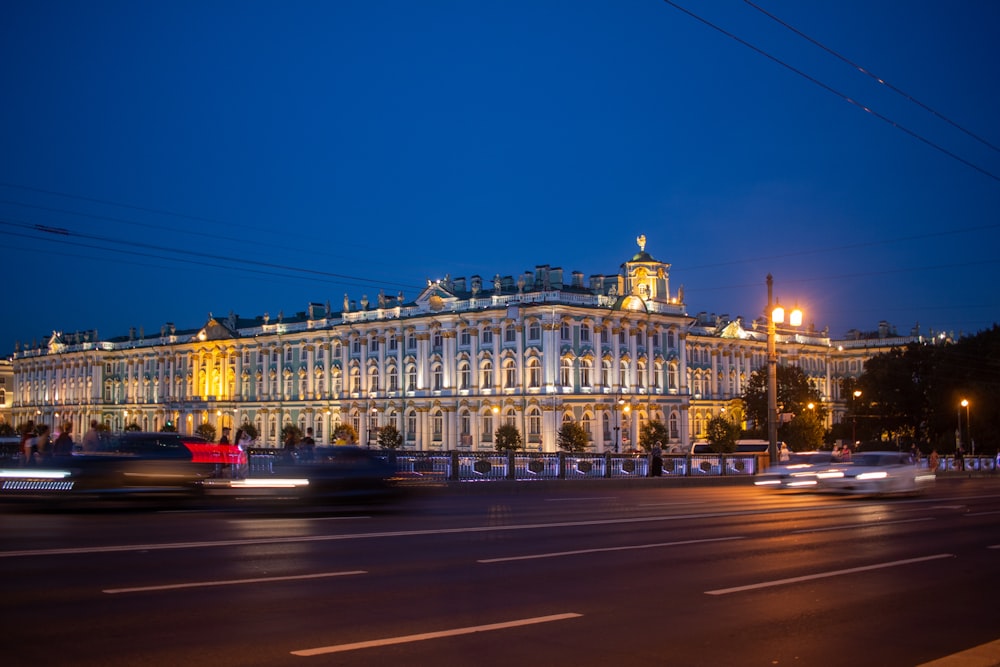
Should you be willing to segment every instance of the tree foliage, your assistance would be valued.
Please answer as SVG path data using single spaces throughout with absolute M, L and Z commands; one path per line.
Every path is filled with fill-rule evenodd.
M 824 443 L 825 426 L 814 410 L 807 410 L 795 416 L 795 417 L 781 429 L 781 440 L 787 443 L 791 451 L 810 451 L 820 449 Z
M 808 405 L 812 403 L 817 416 L 822 423 L 829 409 L 822 402 L 820 392 L 799 367 L 778 365 L 776 369 L 778 413 L 798 415 L 809 409 Z M 766 435 L 768 412 L 767 385 L 767 367 L 753 371 L 748 381 L 742 398 L 746 409 L 746 416 L 754 425 L 753 430 L 760 434 Z
M 281 432 L 282 442 L 287 442 L 291 438 L 295 444 L 297 443 L 302 439 L 303 435 L 302 429 L 295 424 L 291 423 L 286 423 L 282 428 Z
M 134 432 L 141 431 L 141 428 L 139 424 L 135 422 L 131 422 L 125 426 L 123 430 L 129 432 Z
M 4 421 L 0 423 L 0 437 L 12 437 L 16 435 L 16 431 L 12 425 L 8 422 Z
M 741 429 L 739 425 L 724 417 L 717 416 L 710 419 L 706 427 L 706 438 L 712 450 L 721 453 L 730 453 L 735 452 L 737 442 L 741 433 Z
M 658 445 L 662 448 L 669 440 L 667 427 L 659 420 L 648 420 L 640 426 L 639 443 L 641 449 L 648 452 L 652 450 L 653 447 Z
M 251 441 L 254 441 L 258 438 L 259 434 L 255 425 L 248 421 L 246 421 L 241 424 L 240 429 L 247 434 Z
M 378 430 L 377 443 L 379 447 L 392 450 L 399 448 L 403 442 L 403 435 L 394 424 L 389 423 Z
M 582 425 L 576 422 L 568 421 L 563 423 L 557 434 L 557 444 L 560 449 L 567 452 L 573 452 L 577 453 L 586 451 L 590 445 L 587 431 Z
M 928 453 L 932 447 L 945 454 L 956 449 L 956 432 L 960 419 L 963 425 L 963 443 L 967 449 L 971 448 L 969 438 L 975 441 L 977 453 L 995 453 L 1000 445 L 1000 327 L 995 324 L 991 329 L 958 340 L 951 344 L 913 344 L 877 355 L 868 360 L 856 385 L 861 394 L 855 401 L 852 393 L 843 393 L 849 405 L 845 421 L 856 424 L 857 439 L 872 446 L 907 449 L 913 443 Z M 968 415 L 960 403 L 962 398 L 969 401 Z
M 214 441 L 216 433 L 216 427 L 208 422 L 206 422 L 199 425 L 195 430 L 195 434 L 210 442 Z
M 495 446 L 497 451 L 501 451 L 516 450 L 522 448 L 522 438 L 520 433 L 516 426 L 512 424 L 504 424 L 495 430 Z

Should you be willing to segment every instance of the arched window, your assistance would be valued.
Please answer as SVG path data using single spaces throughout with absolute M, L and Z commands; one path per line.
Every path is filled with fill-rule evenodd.
M 416 391 L 417 379 L 417 371 L 415 365 L 412 364 L 407 366 L 406 371 L 406 391 L 411 392 Z
M 504 376 L 504 388 L 516 388 L 516 365 L 514 361 L 510 359 L 503 362 Z
M 398 381 L 398 371 L 395 365 L 388 367 L 387 374 L 387 383 L 388 381 L 387 391 L 392 392 L 396 392 L 399 390 Z
M 491 361 L 487 360 L 482 363 L 481 369 L 481 388 L 490 388 L 494 385 L 493 376 L 493 365 Z
M 372 365 L 369 371 L 369 381 L 368 392 L 377 392 L 379 389 L 379 372 L 377 366 Z
M 433 441 L 439 443 L 443 440 L 443 425 L 444 421 L 442 412 L 438 409 L 431 415 L 432 439 Z
M 434 390 L 439 391 L 443 389 L 443 366 L 440 362 L 436 362 L 431 366 L 432 385 Z
M 529 408 L 528 417 L 528 440 L 531 442 L 541 442 L 541 424 L 542 422 L 540 410 L 536 407 Z
M 537 388 L 541 386 L 541 368 L 540 361 L 536 358 L 532 358 L 527 361 L 528 379 L 528 387 Z
M 592 371 L 592 361 L 589 359 L 582 359 L 580 363 L 580 384 L 582 388 L 587 388 L 591 387 Z
M 470 364 L 466 361 L 462 361 L 459 365 L 458 369 L 459 383 L 459 389 L 466 390 L 470 388 L 471 374 Z
M 573 365 L 572 360 L 568 358 L 561 359 L 560 370 L 560 384 L 564 387 L 573 387 Z

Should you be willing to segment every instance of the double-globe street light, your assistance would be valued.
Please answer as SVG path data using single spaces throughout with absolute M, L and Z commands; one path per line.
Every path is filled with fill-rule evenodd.
M 773 276 L 769 273 L 766 278 L 767 288 L 767 304 L 766 315 L 768 320 L 767 337 L 768 388 L 767 392 L 768 402 L 768 427 L 769 457 L 772 464 L 778 460 L 777 431 L 777 363 L 776 340 L 776 325 L 784 323 L 785 315 L 784 309 L 773 297 Z M 794 327 L 800 326 L 802 322 L 802 311 L 796 307 L 789 314 L 789 324 Z

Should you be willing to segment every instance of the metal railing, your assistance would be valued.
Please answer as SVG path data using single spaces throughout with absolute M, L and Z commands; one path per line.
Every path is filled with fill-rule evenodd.
M 519 481 L 542 480 L 613 479 L 641 478 L 651 476 L 653 458 L 649 455 L 549 453 L 489 452 L 478 453 L 455 451 L 434 452 L 398 450 L 394 452 L 374 450 L 376 456 L 393 462 L 399 476 L 415 479 L 465 482 L 510 480 Z M 662 455 L 662 477 L 751 476 L 760 472 L 766 457 L 754 454 L 700 454 L 696 455 Z M 252 448 L 249 452 L 249 474 L 256 477 L 271 474 L 275 462 L 283 456 L 280 450 Z

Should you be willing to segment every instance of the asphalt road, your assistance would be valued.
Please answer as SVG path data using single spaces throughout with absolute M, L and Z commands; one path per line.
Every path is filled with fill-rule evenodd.
M 1000 480 L 950 479 L 919 499 L 851 499 L 810 495 L 770 495 L 748 486 L 703 487 L 562 485 L 421 495 L 390 511 L 301 511 L 228 504 L 224 509 L 41 512 L 0 507 L 0 603 L 6 628 L 0 660 L 6 665 L 386 665 L 601 665 L 916 665 L 1000 639 Z

